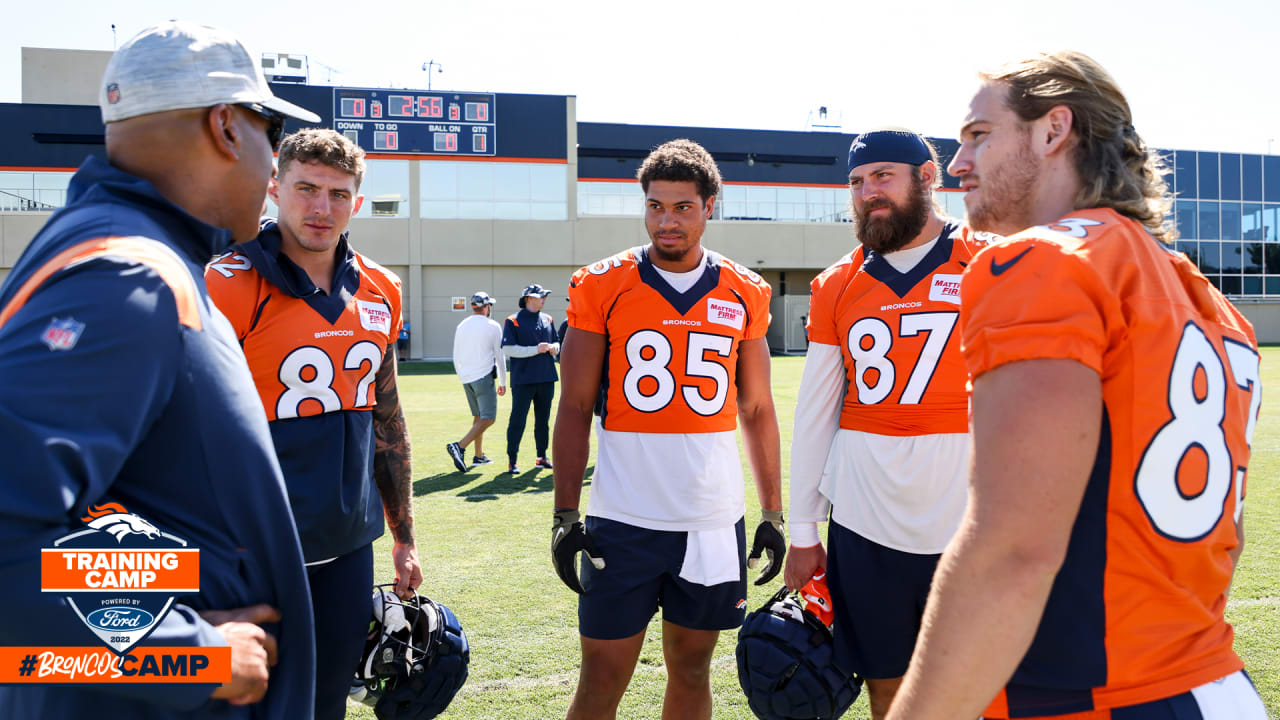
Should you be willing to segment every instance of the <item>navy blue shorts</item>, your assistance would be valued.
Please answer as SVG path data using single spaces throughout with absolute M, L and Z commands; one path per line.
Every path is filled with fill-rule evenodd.
M 606 569 L 597 570 L 588 562 L 581 562 L 580 578 L 586 592 L 579 598 L 579 630 L 584 637 L 607 640 L 631 637 L 645 629 L 660 605 L 664 620 L 691 629 L 720 631 L 737 627 L 744 621 L 746 601 L 745 527 L 742 518 L 735 524 L 738 546 L 739 580 L 708 586 L 692 583 L 678 577 L 686 550 L 687 532 L 653 530 L 588 515 L 585 526 L 606 562 Z
M 832 521 L 829 525 L 827 581 L 831 592 L 834 614 L 833 632 L 835 643 L 834 659 L 837 665 L 857 673 L 864 678 L 887 679 L 905 676 L 920 627 L 932 577 L 940 556 L 907 553 L 891 549 L 868 540 Z
M 307 572 L 312 600 L 316 641 L 316 673 L 315 718 L 319 720 L 341 720 L 346 714 L 348 693 L 355 668 L 359 663 L 367 635 L 372 606 L 371 595 L 374 573 L 372 543 L 326 563 L 307 566 Z

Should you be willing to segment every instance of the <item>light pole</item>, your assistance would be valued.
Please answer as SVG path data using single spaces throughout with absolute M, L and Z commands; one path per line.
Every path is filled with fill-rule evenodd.
M 436 73 L 442 73 L 442 64 L 436 63 L 433 59 L 422 65 L 422 70 L 428 73 L 428 91 L 431 91 L 431 69 L 434 65 Z

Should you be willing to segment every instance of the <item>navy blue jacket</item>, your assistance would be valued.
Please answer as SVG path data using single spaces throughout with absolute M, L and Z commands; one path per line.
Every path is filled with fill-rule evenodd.
M 504 323 L 502 342 L 502 346 L 536 346 L 540 343 L 559 343 L 558 336 L 550 314 L 542 313 L 535 313 L 522 308 L 514 315 L 507 317 Z M 554 354 L 548 353 L 539 353 L 527 358 L 510 357 L 510 385 L 516 385 L 558 381 Z
M 355 399 L 343 396 L 341 409 L 312 416 L 270 420 L 269 425 L 307 563 L 331 559 L 365 547 L 383 534 L 383 507 L 373 479 L 375 444 L 372 412 L 348 407 Z M 355 313 L 352 298 L 370 299 L 367 293 L 361 294 L 362 272 L 344 232 L 336 252 L 344 259 L 336 265 L 329 294 L 314 286 L 306 272 L 281 251 L 282 237 L 276 221 L 264 218 L 256 239 L 233 247 L 250 260 L 252 273 L 259 275 L 270 289 L 256 309 L 253 324 L 260 334 L 271 325 L 272 315 L 282 313 L 291 305 L 306 304 L 310 310 L 288 316 L 307 332 L 329 330 L 344 313 Z M 254 353 L 254 329 L 239 339 L 253 362 L 269 362 Z M 268 371 L 275 378 L 277 357 L 271 356 Z M 292 351 L 294 346 L 281 344 L 279 352 Z
M 280 610 L 283 621 L 266 627 L 279 640 L 279 664 L 272 668 L 267 697 L 253 706 L 236 706 L 209 698 L 210 685 L 0 686 L 0 717 L 203 718 L 299 718 L 312 716 L 315 655 L 310 600 L 300 547 L 264 414 L 234 333 L 208 298 L 203 279 L 203 264 L 231 242 L 230 232 L 203 224 L 167 200 L 148 182 L 90 158 L 72 178 L 67 205 L 48 220 L 0 288 L 0 307 L 6 306 L 26 279 L 57 253 L 80 242 L 103 237 L 145 237 L 178 271 L 166 277 L 133 256 L 110 254 L 72 266 L 49 277 L 0 330 L 0 574 L 5 586 L 0 601 L 0 646 L 97 646 L 99 642 L 58 593 L 40 593 L 40 548 L 83 526 L 88 506 L 114 501 L 200 550 L 200 592 L 181 596 L 144 645 L 199 646 L 226 645 L 222 636 L 196 612 L 266 603 Z M 53 318 L 73 320 L 82 326 L 75 343 L 46 343 Z

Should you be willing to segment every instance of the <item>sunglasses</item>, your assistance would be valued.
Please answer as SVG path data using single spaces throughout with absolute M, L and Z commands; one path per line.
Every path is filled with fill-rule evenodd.
M 241 104 L 239 106 L 265 119 L 269 123 L 266 132 L 273 153 L 278 150 L 284 132 L 285 116 L 262 106 L 258 104 Z

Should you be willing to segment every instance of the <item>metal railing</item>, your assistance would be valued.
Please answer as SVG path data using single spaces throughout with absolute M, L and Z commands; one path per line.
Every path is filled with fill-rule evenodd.
M 44 193 L 55 192 L 61 194 L 62 202 L 56 205 L 29 197 L 21 193 L 30 191 L 15 189 L 6 189 L 0 188 L 0 212 L 9 212 L 52 211 L 58 209 L 65 201 L 65 191 L 54 191 L 48 190 L 40 191 Z

